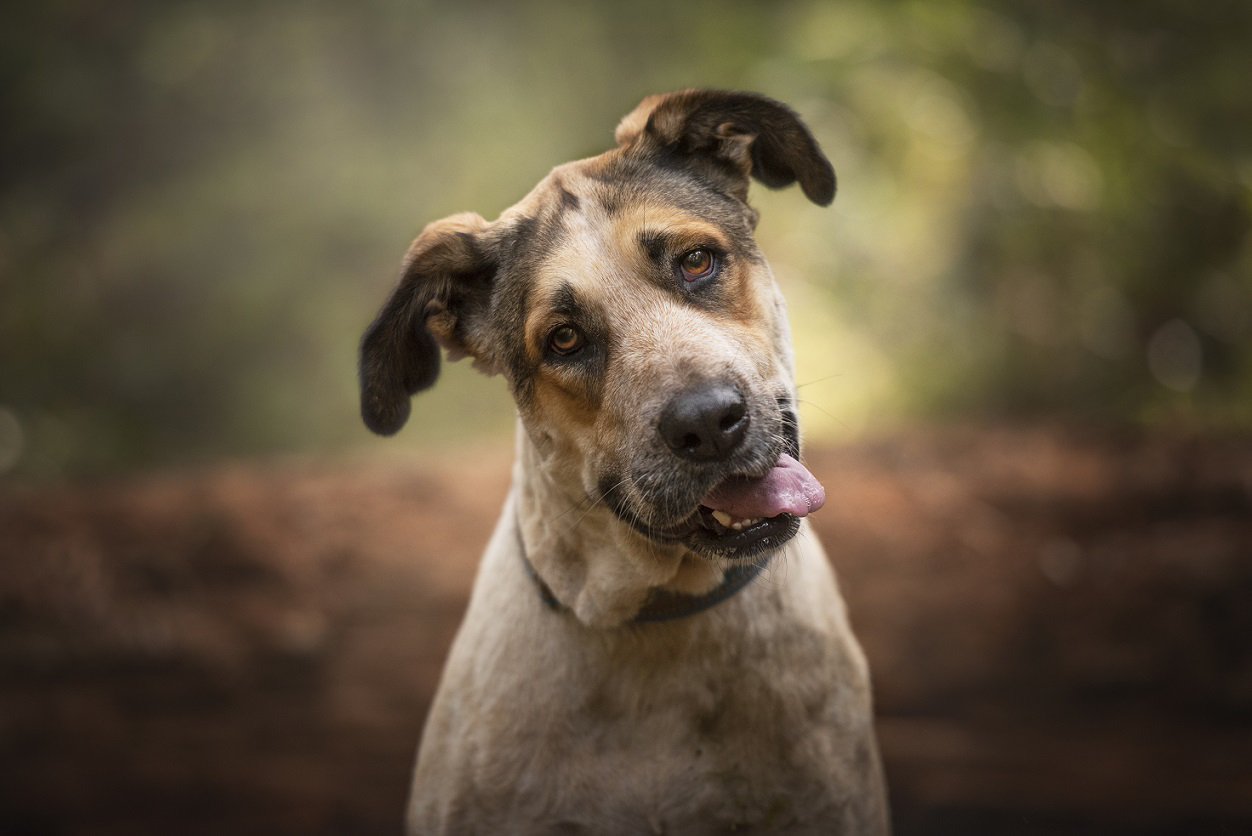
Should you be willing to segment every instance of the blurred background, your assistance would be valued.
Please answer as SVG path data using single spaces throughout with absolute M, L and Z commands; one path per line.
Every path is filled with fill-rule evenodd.
M 394 832 L 422 715 L 505 482 L 514 413 L 502 383 L 451 364 L 397 439 L 372 439 L 356 417 L 355 344 L 395 279 L 406 245 L 427 221 L 468 209 L 493 219 L 557 164 L 610 148 L 615 122 L 647 94 L 694 86 L 757 90 L 789 103 L 806 119 L 838 171 L 839 195 L 830 210 L 755 186 L 760 241 L 791 303 L 811 464 L 844 500 L 819 522 L 878 677 L 881 728 L 900 832 L 1244 832 L 1252 814 L 1252 242 L 1251 5 L 1241 0 L 878 2 L 386 2 L 276 4 L 58 0 L 6 9 L 0 32 L 0 765 L 0 826 L 8 832 Z
M 701 85 L 764 91 L 801 111 L 835 164 L 841 188 L 832 210 L 818 210 L 795 192 L 756 191 L 762 244 L 792 299 L 812 437 L 855 436 L 870 426 L 919 418 L 1041 415 L 1223 427 L 1252 425 L 1252 254 L 1252 96 L 1248 96 L 1246 43 L 1252 10 L 1245 2 L 1111 2 L 464 3 L 97 3 L 62 0 L 9 11 L 0 42 L 4 125 L 0 158 L 0 470 L 21 476 L 76 474 L 271 452 L 333 452 L 370 446 L 355 414 L 354 345 L 394 279 L 406 245 L 427 221 L 469 208 L 493 219 L 557 164 L 608 149 L 616 121 L 648 93 Z M 402 435 L 399 446 L 509 433 L 512 414 L 501 386 L 458 367 L 417 406 L 423 430 Z

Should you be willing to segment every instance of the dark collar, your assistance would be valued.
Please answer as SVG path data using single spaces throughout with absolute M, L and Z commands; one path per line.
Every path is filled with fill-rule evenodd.
M 722 582 L 712 590 L 702 595 L 693 595 L 656 588 L 651 589 L 641 609 L 628 623 L 637 624 L 681 619 L 704 611 L 733 596 L 754 580 L 769 562 L 768 558 L 759 563 L 737 564 L 727 569 Z M 535 570 L 527 556 L 519 525 L 515 524 L 515 533 L 518 544 L 518 552 L 525 570 L 538 589 L 542 601 L 553 611 L 564 611 L 568 609 L 555 595 Z

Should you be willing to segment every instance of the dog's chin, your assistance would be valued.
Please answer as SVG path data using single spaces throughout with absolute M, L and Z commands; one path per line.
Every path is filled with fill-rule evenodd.
M 680 524 L 666 529 L 648 531 L 648 535 L 659 542 L 670 544 L 680 543 L 700 557 L 732 562 L 747 561 L 778 548 L 794 537 L 800 528 L 800 518 L 786 512 L 770 518 L 740 519 L 730 518 L 728 526 L 710 507 L 700 505 L 694 513 Z
M 780 547 L 796 535 L 800 527 L 800 518 L 786 513 L 774 517 L 736 522 L 729 528 L 713 517 L 711 509 L 701 506 L 696 515 L 698 519 L 697 525 L 683 540 L 684 544 L 694 552 L 702 556 L 727 560 L 747 560 Z

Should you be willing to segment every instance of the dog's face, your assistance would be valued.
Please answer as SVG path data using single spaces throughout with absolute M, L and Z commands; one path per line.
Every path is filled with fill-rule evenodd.
M 752 235 L 757 216 L 746 202 L 750 175 L 776 188 L 797 181 L 813 201 L 826 205 L 834 196 L 834 174 L 809 132 L 790 110 L 768 99 L 748 94 L 691 91 L 645 100 L 617 129 L 618 148 L 597 157 L 561 166 L 493 224 L 467 213 L 428 225 L 409 250 L 402 280 L 362 342 L 362 413 L 369 428 L 390 435 L 407 420 L 409 395 L 432 384 L 438 371 L 439 345 L 507 378 L 531 442 L 560 472 L 576 481 L 584 502 L 606 505 L 625 524 L 656 541 L 711 556 L 749 557 L 789 540 L 821 490 L 799 464 L 790 350 L 784 303 Z

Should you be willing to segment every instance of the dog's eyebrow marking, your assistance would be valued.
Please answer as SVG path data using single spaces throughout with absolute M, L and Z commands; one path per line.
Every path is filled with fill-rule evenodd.
M 593 413 L 599 409 L 603 394 L 606 366 L 610 349 L 605 341 L 607 330 L 604 322 L 593 308 L 580 301 L 576 285 L 564 280 L 552 290 L 546 306 L 534 312 L 526 329 L 541 358 L 544 352 L 540 346 L 545 339 L 549 329 L 561 322 L 573 324 L 585 333 L 588 341 L 584 349 L 575 357 L 568 360 L 557 359 L 555 365 L 561 367 L 560 373 L 547 377 L 544 386 L 553 387 L 572 403 L 579 404 L 578 409 Z
M 562 209 L 576 211 L 580 209 L 581 203 L 580 199 L 575 195 L 563 187 L 559 187 L 559 192 Z
M 724 235 L 716 226 L 697 221 L 668 224 L 659 227 L 646 226 L 637 233 L 637 240 L 643 249 L 654 262 L 661 262 L 670 249 L 677 249 L 685 247 L 712 246 L 726 252 L 732 248 Z
M 502 225 L 500 231 L 496 233 L 495 238 L 498 246 L 504 256 L 509 260 L 516 262 L 522 254 L 522 246 L 534 235 L 537 224 L 535 218 L 528 216 L 517 217 L 510 225 Z
M 554 292 L 551 303 L 551 311 L 559 315 L 574 318 L 578 317 L 582 312 L 582 307 L 579 303 L 573 287 L 569 282 L 563 282 Z
M 559 199 L 558 217 L 566 211 L 578 211 L 581 207 L 581 201 L 579 197 L 567 189 L 564 182 L 561 178 L 553 176 L 552 184 L 557 192 Z
M 573 285 L 566 280 L 555 287 L 551 293 L 546 304 L 540 303 L 531 312 L 527 319 L 526 330 L 529 340 L 533 345 L 541 342 L 542 332 L 556 324 L 555 320 L 577 323 L 582 323 L 588 319 L 588 311 L 579 301 Z
M 727 258 L 737 258 L 737 250 L 721 229 L 705 221 L 688 217 L 646 220 L 634 236 L 639 246 L 654 267 L 645 274 L 652 284 L 686 302 L 706 309 L 725 308 L 728 302 L 728 291 L 723 288 L 723 280 L 714 283 L 698 293 L 694 293 L 676 278 L 676 266 L 673 260 L 683 253 L 695 248 L 712 249 L 720 263 L 725 264 Z
M 666 254 L 667 238 L 656 230 L 643 230 L 637 236 L 640 244 L 651 260 L 655 263 L 660 263 Z

